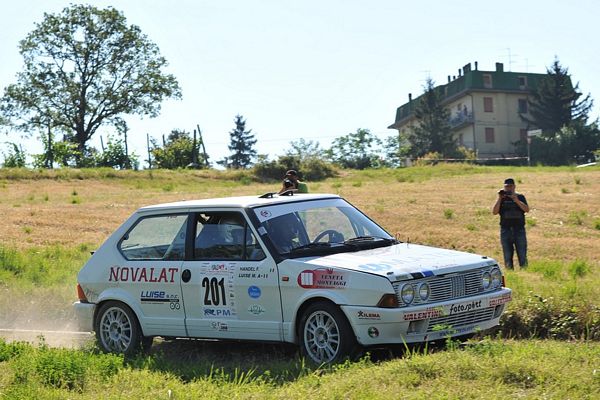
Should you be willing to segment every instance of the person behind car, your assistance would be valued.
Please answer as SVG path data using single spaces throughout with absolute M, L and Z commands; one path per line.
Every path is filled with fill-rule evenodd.
M 282 187 L 278 193 L 281 194 L 288 191 L 291 191 L 299 193 L 308 193 L 308 189 L 307 184 L 299 180 L 298 174 L 296 170 L 288 170 L 283 178 Z
M 513 269 L 513 258 L 514 250 L 516 249 L 519 264 L 521 268 L 525 268 L 528 264 L 527 257 L 527 241 L 525 227 L 525 213 L 529 212 L 529 207 L 525 196 L 516 192 L 515 179 L 509 178 L 504 181 L 504 188 L 498 191 L 498 197 L 493 207 L 492 211 L 494 215 L 500 214 L 500 238 L 503 251 L 504 261 L 506 268 Z

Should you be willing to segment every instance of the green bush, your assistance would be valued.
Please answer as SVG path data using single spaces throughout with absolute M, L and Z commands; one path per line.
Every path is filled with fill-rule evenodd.
M 265 160 L 258 161 L 253 168 L 254 173 L 257 178 L 264 181 L 277 180 L 281 180 L 284 176 L 286 171 L 292 169 L 297 170 L 301 180 L 312 181 L 320 181 L 330 177 L 336 176 L 337 172 L 332 164 L 318 158 L 307 158 L 301 161 L 298 157 L 290 156 L 281 156 L 276 160 L 269 161 Z
M 116 374 L 123 366 L 124 360 L 122 355 L 108 354 L 95 354 L 90 351 L 59 348 L 49 348 L 45 345 L 35 348 L 30 345 L 25 345 L 20 351 L 19 355 L 13 359 L 12 366 L 15 381 L 22 384 L 31 383 L 37 383 L 48 387 L 72 390 L 83 391 L 87 382 L 106 379 Z

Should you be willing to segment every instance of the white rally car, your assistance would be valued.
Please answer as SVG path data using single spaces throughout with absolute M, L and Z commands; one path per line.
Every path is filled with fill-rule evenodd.
M 130 353 L 150 346 L 154 336 L 289 342 L 299 344 L 302 352 L 316 363 L 335 362 L 351 354 L 357 347 L 429 341 L 468 334 L 496 326 L 507 302 L 511 300 L 511 290 L 505 287 L 502 273 L 496 261 L 479 255 L 399 242 L 360 211 L 339 196 L 307 194 L 288 196 L 269 194 L 258 197 L 241 197 L 187 201 L 144 207 L 136 211 L 93 255 L 78 274 L 78 298 L 75 308 L 82 329 L 95 332 L 99 345 L 104 351 Z

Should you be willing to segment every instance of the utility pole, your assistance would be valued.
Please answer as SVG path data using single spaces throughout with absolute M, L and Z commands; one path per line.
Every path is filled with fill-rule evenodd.
M 205 165 L 208 169 L 209 167 L 208 157 L 207 155 L 202 134 L 200 129 L 199 124 L 197 124 L 197 128 L 199 135 L 200 144 L 202 145 L 204 160 Z
M 151 155 L 150 142 L 149 135 L 147 132 L 147 143 L 148 159 L 149 169 L 152 169 L 152 160 Z M 164 136 L 163 137 L 164 139 Z

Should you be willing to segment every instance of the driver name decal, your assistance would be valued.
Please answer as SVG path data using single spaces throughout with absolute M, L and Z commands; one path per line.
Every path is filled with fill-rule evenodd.
M 324 269 L 304 270 L 298 276 L 297 281 L 299 286 L 306 289 L 346 289 L 348 282 L 348 274 L 329 268 Z

